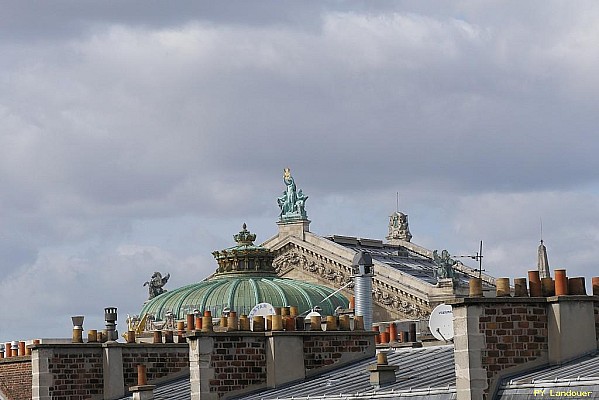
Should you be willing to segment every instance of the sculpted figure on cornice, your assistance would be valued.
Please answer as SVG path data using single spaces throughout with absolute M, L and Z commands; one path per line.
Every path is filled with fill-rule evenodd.
M 449 278 L 453 279 L 455 278 L 454 267 L 456 261 L 450 258 L 450 253 L 446 250 L 442 250 L 440 257 L 436 249 L 433 253 L 433 258 L 434 262 L 437 266 L 437 269 L 435 271 L 435 276 L 439 279 L 445 279 Z

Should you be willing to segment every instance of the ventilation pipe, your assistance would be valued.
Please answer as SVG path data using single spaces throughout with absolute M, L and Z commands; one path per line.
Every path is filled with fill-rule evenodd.
M 116 341 L 118 338 L 118 331 L 116 330 L 117 312 L 117 307 L 106 307 L 105 310 L 105 322 L 107 338 L 107 341 Z
M 361 251 L 354 256 L 352 263 L 354 283 L 355 299 L 355 316 L 363 316 L 365 330 L 370 330 L 372 326 L 372 279 L 374 275 L 374 268 L 371 255 L 367 252 Z

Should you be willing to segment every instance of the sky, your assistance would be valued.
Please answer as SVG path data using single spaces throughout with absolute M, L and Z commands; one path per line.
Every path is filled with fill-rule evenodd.
M 599 245 L 599 46 L 599 3 L 592 1 L 445 1 L 221 1 L 61 1 L 43 2 L 2 0 L 0 18 L 0 341 L 71 336 L 72 315 L 85 315 L 84 329 L 102 329 L 104 307 L 119 307 L 118 329 L 124 331 L 127 314 L 137 314 L 148 295 L 143 283 L 156 271 L 171 274 L 166 290 L 201 280 L 217 268 L 210 252 L 229 247 L 244 221 L 261 243 L 277 233 L 277 198 L 283 191 L 282 169 L 290 167 L 297 186 L 310 197 L 306 204 L 312 232 L 385 239 L 389 214 L 397 208 L 408 215 L 413 242 L 430 249 L 447 249 L 452 255 L 475 254 L 482 239 L 485 270 L 495 277 L 522 277 L 535 266 L 540 237 L 548 247 L 550 268 L 566 268 L 569 276 L 599 276 L 595 252 Z

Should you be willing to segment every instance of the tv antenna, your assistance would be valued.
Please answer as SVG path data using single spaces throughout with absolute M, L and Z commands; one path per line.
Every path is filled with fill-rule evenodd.
M 486 270 L 482 268 L 483 250 L 483 242 L 481 239 L 480 244 L 479 251 L 474 255 L 463 255 L 453 256 L 456 258 L 470 258 L 475 260 L 479 262 L 479 278 L 482 278 L 482 272 Z

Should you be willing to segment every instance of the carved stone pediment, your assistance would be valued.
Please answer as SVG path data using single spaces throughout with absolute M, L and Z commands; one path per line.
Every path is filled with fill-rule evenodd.
M 349 283 L 345 289 L 348 293 L 353 293 L 353 284 L 351 276 L 351 261 L 344 265 L 302 248 L 294 244 L 289 244 L 278 251 L 272 264 L 279 275 L 284 275 L 293 270 L 299 271 L 322 284 L 339 289 Z M 408 293 L 400 285 L 392 286 L 384 283 L 375 276 L 373 280 L 373 302 L 387 311 L 396 318 L 413 319 L 426 318 L 430 315 L 431 309 L 427 298 L 420 298 Z

